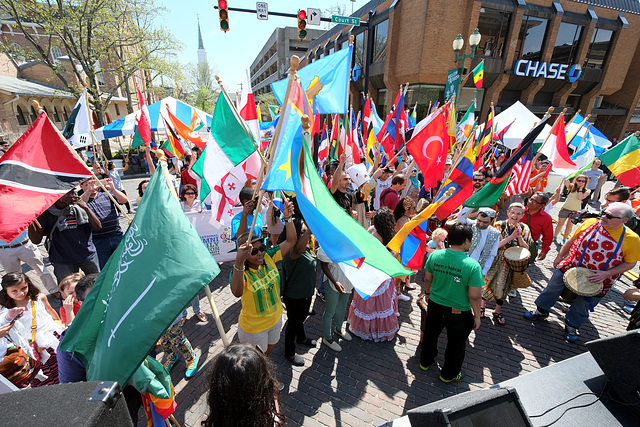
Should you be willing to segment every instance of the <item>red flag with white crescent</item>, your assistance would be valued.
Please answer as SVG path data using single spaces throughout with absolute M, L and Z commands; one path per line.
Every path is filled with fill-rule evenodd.
M 437 181 L 443 178 L 449 141 L 444 114 L 440 113 L 427 125 L 418 133 L 412 137 L 410 141 L 405 145 L 423 174 L 425 188 L 431 188 L 437 186 Z

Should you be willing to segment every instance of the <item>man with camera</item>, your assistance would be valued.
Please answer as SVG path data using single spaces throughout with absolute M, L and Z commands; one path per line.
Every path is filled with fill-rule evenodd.
M 582 267 L 593 271 L 587 278 L 590 282 L 602 283 L 602 291 L 590 297 L 579 296 L 574 300 L 566 315 L 565 322 L 566 340 L 574 343 L 577 339 L 578 328 L 589 318 L 589 311 L 593 309 L 608 292 L 619 275 L 634 267 L 640 255 L 640 237 L 625 225 L 634 214 L 632 208 L 624 203 L 614 202 L 609 205 L 598 220 L 594 218 L 584 221 L 569 240 L 563 245 L 553 263 L 555 270 L 546 288 L 535 301 L 537 308 L 524 314 L 525 319 L 536 320 L 548 317 L 551 309 L 566 287 L 562 276 L 572 267 Z
M 100 230 L 102 225 L 99 219 L 89 208 L 86 203 L 79 197 L 74 189 L 65 194 L 43 213 L 29 227 L 28 231 L 29 237 L 34 244 L 39 244 L 44 236 L 48 237 L 45 245 L 49 254 L 49 259 L 54 268 L 54 274 L 59 282 L 69 275 L 77 272 L 81 269 L 86 274 L 99 273 L 97 252 L 92 239 L 92 230 Z

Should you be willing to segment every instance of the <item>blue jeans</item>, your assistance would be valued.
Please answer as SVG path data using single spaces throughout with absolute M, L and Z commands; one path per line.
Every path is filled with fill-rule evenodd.
M 116 249 L 120 242 L 123 238 L 123 234 L 118 234 L 118 235 L 102 238 L 94 238 L 93 241 L 96 248 L 99 264 L 100 269 L 103 269 L 110 257 Z
M 86 275 L 100 272 L 97 255 L 94 254 L 91 258 L 76 264 L 53 263 L 54 271 L 58 283 L 68 276 L 72 274 L 76 273 L 82 270 Z
M 556 269 L 551 277 L 547 286 L 535 301 L 539 311 L 545 313 L 549 312 L 564 290 L 565 286 L 563 279 L 563 273 L 560 269 Z M 565 320 L 568 325 L 579 329 L 588 318 L 590 309 L 592 309 L 601 301 L 602 297 L 589 297 L 577 296 L 576 300 L 572 303 L 566 315 Z
M 194 314 L 197 314 L 201 312 L 200 301 L 200 294 L 199 294 L 191 301 L 191 305 Z M 185 308 L 182 313 L 182 316 L 185 317 L 187 316 L 187 309 Z
M 325 296 L 326 300 L 325 305 L 325 309 L 323 317 L 323 329 L 324 337 L 328 340 L 333 340 L 333 332 L 331 328 L 333 318 L 335 315 L 335 326 L 338 331 L 342 330 L 342 328 L 350 295 L 350 292 L 342 294 L 335 290 L 332 285 L 325 286 Z

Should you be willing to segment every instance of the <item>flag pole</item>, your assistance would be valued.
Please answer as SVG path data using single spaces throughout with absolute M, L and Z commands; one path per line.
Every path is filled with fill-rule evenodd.
M 208 284 L 207 284 L 204 289 L 209 303 L 212 309 L 214 319 L 225 348 L 229 346 L 229 341 L 224 330 L 224 328 L 220 319 L 219 313 Z M 167 167 L 167 159 L 162 149 L 156 149 L 156 156 L 161 167 L 164 176 L 171 193 L 179 204 L 179 198 L 177 194 Z
M 283 105 L 284 112 L 281 109 L 281 120 L 278 121 L 278 125 L 272 138 L 272 143 L 270 144 L 267 163 L 264 166 L 263 180 L 269 173 L 274 161 L 274 156 L 273 156 L 275 144 L 273 142 L 278 140 L 279 135 L 281 131 L 284 113 L 287 113 L 287 105 Z M 296 71 L 300 60 L 297 55 L 293 55 L 290 60 L 289 77 L 287 89 L 285 95 L 284 102 L 288 102 L 290 92 L 292 83 L 296 77 Z M 260 189 L 255 209 L 256 209 L 251 226 L 249 230 L 249 234 L 247 242 L 250 242 L 253 236 L 253 232 L 257 219 L 257 217 L 260 213 L 260 209 L 262 202 L 264 191 Z M 263 182 L 256 182 L 256 187 L 260 187 Z
M 550 137 L 552 132 L 551 132 L 557 124 L 560 119 L 564 120 L 564 115 L 567 110 L 565 107 L 563 110 L 556 119 L 553 124 L 550 131 L 545 138 L 545 139 L 539 149 L 537 154 L 533 157 L 532 164 L 535 164 L 538 159 L 542 154 L 542 148 L 543 148 Z M 551 106 L 545 115 L 550 115 L 552 112 L 554 108 L 552 107 Z
M 92 169 L 92 175 L 94 179 L 114 204 L 117 209 L 121 212 L 130 223 L 132 222 L 132 218 L 128 216 L 128 215 L 122 207 L 115 199 L 112 194 L 108 191 L 101 181 L 96 177 Z M 85 90 L 85 99 L 87 107 L 87 113 L 89 124 L 89 128 L 92 141 L 94 148 L 94 162 L 95 164 L 96 146 L 96 142 L 95 137 L 93 131 L 93 127 L 91 115 L 88 107 L 89 103 L 88 96 L 88 91 Z M 106 171 L 108 175 L 108 163 L 101 146 L 100 147 L 100 151 L 106 164 Z M 86 90 L 86 83 L 85 88 Z
M 132 220 L 123 209 L 120 205 L 114 198 L 109 191 L 105 188 L 103 184 L 97 176 L 91 171 L 92 177 L 104 191 L 115 205 L 124 215 L 131 224 Z M 32 104 L 37 111 L 44 112 L 37 100 L 33 100 Z M 70 146 L 71 150 L 77 159 L 83 163 L 86 164 L 79 155 L 74 148 Z M 62 135 L 55 125 L 54 127 L 58 132 L 63 139 L 64 139 L 63 135 Z

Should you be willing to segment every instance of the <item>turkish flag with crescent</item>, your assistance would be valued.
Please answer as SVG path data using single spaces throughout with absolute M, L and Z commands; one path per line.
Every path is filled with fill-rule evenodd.
M 425 188 L 432 188 L 437 185 L 437 181 L 443 178 L 449 141 L 444 113 L 440 113 L 431 120 L 419 133 L 415 134 L 407 144 L 407 148 L 411 155 L 423 174 Z

